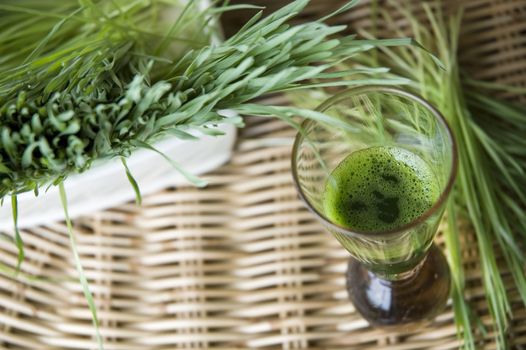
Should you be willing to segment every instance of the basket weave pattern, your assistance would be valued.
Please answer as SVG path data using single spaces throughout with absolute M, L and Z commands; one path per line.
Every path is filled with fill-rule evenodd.
M 262 348 L 267 349 L 383 349 L 401 350 L 420 349 L 433 350 L 459 349 L 451 305 L 433 323 L 415 332 L 386 332 L 370 328 L 348 301 L 344 285 L 344 276 L 348 255 L 330 235 L 325 232 L 297 198 L 290 172 L 290 151 L 295 132 L 281 122 L 266 119 L 249 118 L 247 127 L 242 131 L 231 163 L 204 177 L 211 183 L 207 189 L 188 187 L 168 189 L 145 198 L 142 207 L 129 204 L 76 220 L 75 229 L 82 262 L 89 279 L 98 309 L 106 350 L 137 350 Z M 0 273 L 0 349 L 95 349 L 93 328 L 88 308 L 78 282 L 64 222 L 22 231 L 26 247 L 26 256 L 21 275 L 15 278 Z M 485 1 L 466 1 L 472 10 L 466 12 L 474 21 L 465 26 L 467 47 L 465 57 L 478 77 L 526 86 L 526 5 L 524 1 L 501 0 Z M 467 295 L 473 307 L 477 309 L 489 331 L 485 338 L 480 335 L 480 349 L 494 349 L 490 322 L 480 278 L 475 240 L 466 226 L 464 230 L 464 260 L 467 272 Z M 508 334 L 515 349 L 526 348 L 526 311 L 512 285 L 511 276 L 503 269 L 504 280 L 508 283 L 515 316 Z M 0 240 L 0 263 L 12 267 L 16 266 L 16 250 L 11 242 Z M 367 10 L 363 5 L 338 21 L 367 23 Z M 325 11 L 328 1 L 314 0 L 306 17 Z M 271 7 L 282 2 L 269 0 L 265 3 Z M 281 97 L 276 97 L 273 103 L 286 103 Z M 23 274 L 40 276 L 31 279 Z M 436 241 L 442 245 L 440 234 Z

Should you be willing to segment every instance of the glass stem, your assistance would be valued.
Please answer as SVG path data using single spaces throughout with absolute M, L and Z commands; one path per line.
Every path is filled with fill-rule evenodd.
M 384 280 L 392 282 L 409 282 L 413 280 L 418 274 L 418 273 L 424 264 L 428 256 L 427 252 L 422 258 L 417 264 L 417 265 L 409 269 L 409 270 L 394 274 L 377 273 L 371 272 L 376 276 Z

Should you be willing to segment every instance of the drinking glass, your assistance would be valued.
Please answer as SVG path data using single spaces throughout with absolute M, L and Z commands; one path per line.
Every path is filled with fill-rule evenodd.
M 413 327 L 430 320 L 442 310 L 449 296 L 450 284 L 450 273 L 444 255 L 433 243 L 445 206 L 446 201 L 454 182 L 457 166 L 457 155 L 455 142 L 451 131 L 442 115 L 424 99 L 401 89 L 384 86 L 366 86 L 346 90 L 333 96 L 321 104 L 316 110 L 344 123 L 337 127 L 319 121 L 306 120 L 297 135 L 293 146 L 292 163 L 293 178 L 300 197 L 317 218 L 351 255 L 347 272 L 347 288 L 349 296 L 355 307 L 371 325 L 387 327 Z M 436 177 L 440 193 L 432 206 L 411 222 L 396 228 L 384 231 L 365 232 L 338 224 L 328 218 L 324 210 L 323 200 L 324 190 L 333 170 L 351 153 L 364 149 L 378 146 L 391 146 L 404 149 L 415 154 L 425 161 Z

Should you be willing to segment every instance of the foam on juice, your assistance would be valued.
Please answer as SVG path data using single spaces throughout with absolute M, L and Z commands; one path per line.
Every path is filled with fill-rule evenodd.
M 381 146 L 364 149 L 354 152 L 345 158 L 332 172 L 326 183 L 323 202 L 326 217 L 341 226 L 366 232 L 375 232 L 395 229 L 411 222 L 420 216 L 436 202 L 440 193 L 436 177 L 428 164 L 419 156 L 402 148 L 390 146 Z

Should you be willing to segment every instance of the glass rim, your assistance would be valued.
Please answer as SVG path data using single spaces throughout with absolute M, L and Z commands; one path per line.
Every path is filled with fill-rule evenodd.
M 458 166 L 458 158 L 457 145 L 451 129 L 447 121 L 439 111 L 425 99 L 417 95 L 401 89 L 390 86 L 380 85 L 370 85 L 346 89 L 338 93 L 321 103 L 314 111 L 323 112 L 331 106 L 350 95 L 371 92 L 377 92 L 391 94 L 401 96 L 417 102 L 431 112 L 431 113 L 445 128 L 451 142 L 452 160 L 448 180 L 439 197 L 430 208 L 425 211 L 424 213 L 405 225 L 392 229 L 380 231 L 364 231 L 355 229 L 337 224 L 328 219 L 325 215 L 312 206 L 310 202 L 306 197 L 299 183 L 298 177 L 296 156 L 298 152 L 299 146 L 305 137 L 301 131 L 297 133 L 293 144 L 291 161 L 293 181 L 300 198 L 306 205 L 308 209 L 326 225 L 332 229 L 350 235 L 385 236 L 404 232 L 424 222 L 438 210 L 447 199 L 452 188 L 456 177 Z M 305 119 L 301 125 L 301 129 L 305 130 L 308 125 L 318 123 L 313 119 Z

